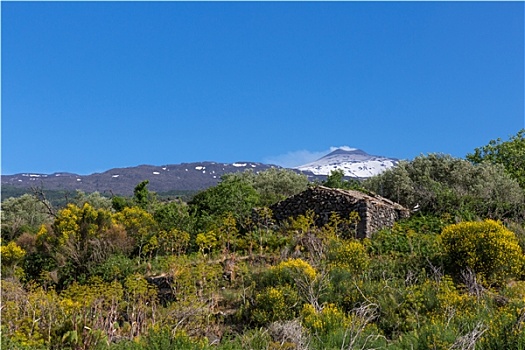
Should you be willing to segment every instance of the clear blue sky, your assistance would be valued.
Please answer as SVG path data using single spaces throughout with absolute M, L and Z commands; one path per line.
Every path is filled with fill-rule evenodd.
M 461 157 L 494 138 L 506 139 L 524 127 L 524 2 L 239 2 L 1 2 L 2 173 L 36 172 L 47 173 L 67 171 L 84 174 L 143 164 L 159 165 L 208 160 L 222 162 L 248 161 L 275 162 L 288 166 L 297 165 L 336 146 L 358 147 L 372 154 L 408 159 L 435 152 Z

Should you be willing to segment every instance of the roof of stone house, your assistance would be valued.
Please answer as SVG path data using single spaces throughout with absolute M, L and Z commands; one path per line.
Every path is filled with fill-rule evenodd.
M 398 210 L 404 210 L 408 211 L 408 209 L 397 203 L 373 193 L 369 194 L 354 190 L 348 190 L 335 188 L 331 188 L 323 186 L 317 186 L 310 189 L 310 190 L 317 191 L 328 192 L 333 194 L 337 193 L 346 196 L 351 197 L 357 200 L 364 200 L 377 205 L 382 205 L 386 206 L 391 207 Z

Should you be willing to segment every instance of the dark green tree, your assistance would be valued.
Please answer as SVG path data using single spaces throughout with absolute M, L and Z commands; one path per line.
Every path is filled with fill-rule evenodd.
M 322 185 L 328 187 L 333 188 L 348 189 L 352 189 L 357 190 L 361 188 L 359 181 L 354 179 L 346 180 L 344 170 L 340 169 L 335 169 L 337 170 L 332 170 L 326 180 L 322 182 Z
M 111 198 L 112 208 L 117 212 L 121 212 L 124 208 L 132 206 L 133 204 L 131 201 L 124 197 L 120 196 L 115 196 Z
M 172 229 L 177 229 L 189 232 L 193 231 L 194 219 L 190 212 L 190 207 L 185 203 L 177 200 L 166 203 L 159 203 L 156 207 L 153 216 L 158 225 L 161 230 L 169 231 Z
M 260 197 L 254 187 L 246 182 L 238 178 L 225 176 L 218 185 L 207 189 L 197 194 L 189 203 L 190 207 L 194 210 L 199 222 L 200 227 L 207 227 L 219 218 L 229 213 L 233 214 L 234 218 L 241 224 L 245 219 L 250 216 L 252 209 L 260 204 Z
M 134 193 L 133 200 L 136 205 L 145 210 L 149 210 L 155 202 L 156 198 L 156 194 L 149 191 L 147 187 L 149 183 L 149 180 L 145 180 L 140 183 L 134 188 Z
M 501 164 L 512 177 L 517 180 L 521 187 L 525 190 L 525 129 L 521 129 L 517 134 L 513 136 L 507 141 L 503 141 L 499 138 L 495 140 L 491 140 L 487 145 L 475 149 L 473 153 L 467 155 L 466 158 L 476 164 L 487 162 L 495 164 Z

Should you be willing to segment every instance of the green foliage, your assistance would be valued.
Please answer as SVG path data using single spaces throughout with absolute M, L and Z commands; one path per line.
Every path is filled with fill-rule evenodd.
M 266 325 L 272 322 L 286 320 L 291 320 L 297 316 L 298 312 L 299 297 L 295 289 L 288 285 L 282 285 L 284 286 L 272 287 L 268 287 L 256 295 L 255 300 L 255 306 L 252 312 L 252 320 L 257 324 L 262 325 Z
M 0 213 L 1 217 L 1 238 L 8 241 L 15 239 L 25 232 L 36 233 L 42 224 L 51 223 L 53 218 L 45 204 L 33 195 L 25 194 L 17 198 L 6 198 L 1 204 L 1 209 Z
M 466 160 L 454 158 L 448 155 L 432 154 L 426 156 L 420 156 L 409 162 L 401 162 L 395 167 L 367 180 L 363 184 L 366 188 L 410 208 L 419 206 L 422 213 L 426 215 L 439 215 L 447 213 L 454 214 L 479 216 L 484 218 L 524 220 L 525 205 L 523 192 L 517 181 L 513 179 L 498 165 L 486 163 L 475 165 Z
M 206 233 L 198 233 L 195 241 L 201 253 L 208 253 L 214 250 L 219 250 L 224 254 L 236 251 L 238 246 L 242 241 L 239 236 L 239 231 L 237 227 L 237 222 L 232 213 L 227 213 L 225 216 L 219 219 L 220 221 L 215 223 L 214 227 L 209 229 Z
M 371 322 L 378 316 L 377 311 L 377 306 L 373 304 L 365 304 L 352 310 L 350 313 L 346 313 L 333 304 L 325 304 L 321 310 L 315 310 L 310 304 L 304 305 L 301 313 L 302 323 L 311 335 L 311 343 L 309 348 L 316 349 L 369 349 L 386 348 L 387 344 L 385 337 L 381 335 L 380 330 Z
M 422 230 L 415 230 L 411 228 L 407 228 L 406 224 L 396 223 L 392 229 L 387 229 L 381 230 L 374 234 L 372 238 L 368 243 L 369 250 L 372 254 L 384 256 L 386 255 L 397 256 L 403 256 L 416 255 L 420 257 L 430 259 L 441 251 L 441 243 L 440 236 L 433 232 L 428 233 Z
M 115 254 L 110 256 L 107 260 L 100 264 L 91 267 L 89 272 L 92 276 L 96 276 L 101 277 L 103 281 L 110 282 L 115 280 L 122 281 L 131 274 L 135 272 L 136 268 L 136 262 L 129 258 L 121 254 Z
M 145 180 L 140 183 L 134 188 L 134 193 L 133 200 L 136 205 L 141 208 L 148 211 L 156 199 L 156 193 L 150 192 L 147 188 L 148 183 L 149 185 L 149 180 Z
M 199 248 L 199 249 L 203 254 L 211 252 L 212 250 L 218 246 L 217 236 L 215 232 L 216 231 L 211 230 L 205 233 L 199 233 L 196 237 L 196 243 Z
M 255 189 L 259 196 L 259 205 L 264 206 L 268 206 L 303 191 L 307 188 L 309 182 L 306 176 L 295 172 L 289 169 L 270 168 L 264 171 L 256 173 L 252 170 L 225 175 L 224 180 L 230 180 L 237 179 L 250 185 Z
M 333 211 L 330 216 L 329 221 L 322 229 L 324 237 L 336 238 L 349 239 L 357 238 L 357 226 L 360 220 L 359 214 L 356 212 L 350 212 L 348 218 L 341 218 L 339 214 Z
M 263 350 L 270 349 L 270 344 L 272 343 L 272 339 L 267 330 L 263 328 L 258 328 L 254 329 L 250 329 L 245 332 L 232 342 L 235 346 L 231 349 L 244 349 Z
M 98 192 L 94 192 L 87 194 L 82 191 L 78 190 L 74 199 L 72 203 L 79 207 L 83 207 L 86 202 L 95 209 L 102 209 L 110 212 L 113 207 L 112 200 L 108 198 L 103 196 Z
M 395 223 L 395 229 L 400 232 L 415 232 L 419 234 L 440 234 L 445 227 L 450 224 L 455 223 L 453 217 L 449 214 L 444 214 L 440 216 L 434 215 L 425 215 L 421 213 L 416 213 L 409 218 L 401 220 Z
M 123 226 L 127 233 L 134 241 L 134 252 L 140 257 L 145 254 L 144 249 L 148 244 L 150 240 L 158 230 L 158 228 L 153 216 L 150 213 L 143 209 L 138 207 L 127 207 L 115 214 L 114 218 L 117 223 Z
M 525 191 L 525 129 L 521 129 L 517 134 L 513 136 L 507 141 L 503 141 L 499 138 L 495 140 L 491 140 L 487 145 L 475 149 L 474 153 L 469 154 L 465 157 L 472 162 L 478 164 L 485 162 L 496 164 L 501 164 L 505 169 L 519 184 Z
M 464 222 L 447 226 L 441 235 L 445 254 L 452 272 L 457 273 L 464 269 L 470 269 L 488 284 L 502 282 L 511 277 L 518 276 L 522 271 L 525 261 L 525 257 L 514 233 L 506 229 L 502 224 L 492 220 L 486 220 L 482 222 Z
M 178 200 L 165 203 L 158 203 L 154 211 L 153 217 L 161 230 L 169 231 L 175 229 L 190 232 L 194 225 L 194 219 L 191 215 L 189 205 Z
M 196 195 L 189 204 L 192 209 L 196 212 L 198 219 L 198 228 L 203 231 L 213 225 L 213 221 L 229 213 L 233 215 L 238 222 L 242 222 L 251 215 L 252 209 L 258 205 L 260 197 L 253 186 L 240 179 L 233 177 L 225 177 L 218 185 L 201 192 Z
M 174 228 L 168 231 L 159 231 L 157 242 L 158 242 L 158 252 L 165 255 L 174 254 L 180 255 L 188 252 L 190 244 L 190 233 Z
M 341 169 L 331 170 L 330 174 L 325 181 L 323 181 L 321 185 L 332 188 L 337 188 L 351 190 L 362 190 L 362 188 L 359 181 L 354 179 L 347 180 L 343 177 L 345 177 L 344 170 Z
M 120 196 L 115 196 L 111 198 L 112 206 L 113 209 L 117 212 L 119 212 L 123 210 L 124 208 L 133 206 L 133 205 L 132 201 Z
M 7 336 L 5 331 L 1 330 L 1 339 L 0 348 L 4 349 L 15 350 L 46 350 L 48 349 L 45 345 L 41 344 L 29 344 L 24 341 L 21 341 L 12 337 Z
M 192 339 L 183 331 L 173 332 L 168 328 L 165 327 L 159 330 L 151 332 L 145 337 L 144 337 L 142 342 L 144 345 L 145 349 L 152 350 L 177 349 L 192 349 L 196 350 L 208 348 L 206 340 L 202 341 Z
M 315 212 L 312 210 L 308 210 L 305 214 L 301 214 L 294 218 L 293 217 L 289 219 L 288 228 L 298 233 L 306 233 L 315 227 Z
M 28 195 L 35 196 L 41 199 L 45 199 L 54 208 L 60 208 L 65 206 L 70 201 L 71 197 L 71 192 L 67 190 L 46 190 L 45 193 L 40 189 L 36 189 L 36 191 L 42 193 L 35 193 L 35 189 L 36 188 L 21 188 L 5 184 L 2 184 L 1 189 L 1 198 L 6 199 L 6 200 L 12 197 L 17 198 L 27 194 Z

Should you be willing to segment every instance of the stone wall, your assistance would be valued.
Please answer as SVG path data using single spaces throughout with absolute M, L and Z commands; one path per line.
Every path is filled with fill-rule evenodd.
M 347 218 L 351 212 L 357 212 L 360 218 L 357 229 L 357 234 L 359 238 L 370 237 L 375 232 L 384 227 L 392 227 L 395 221 L 409 216 L 410 212 L 405 208 L 400 205 L 380 196 L 370 196 L 358 191 L 335 189 L 320 186 L 316 186 L 308 189 L 300 193 L 285 200 L 275 204 L 270 207 L 273 213 L 275 220 L 281 222 L 291 217 L 296 217 L 299 215 L 303 215 L 309 210 L 313 210 L 316 215 L 316 225 L 321 226 L 327 223 L 332 213 L 335 212 L 339 214 L 341 218 Z

